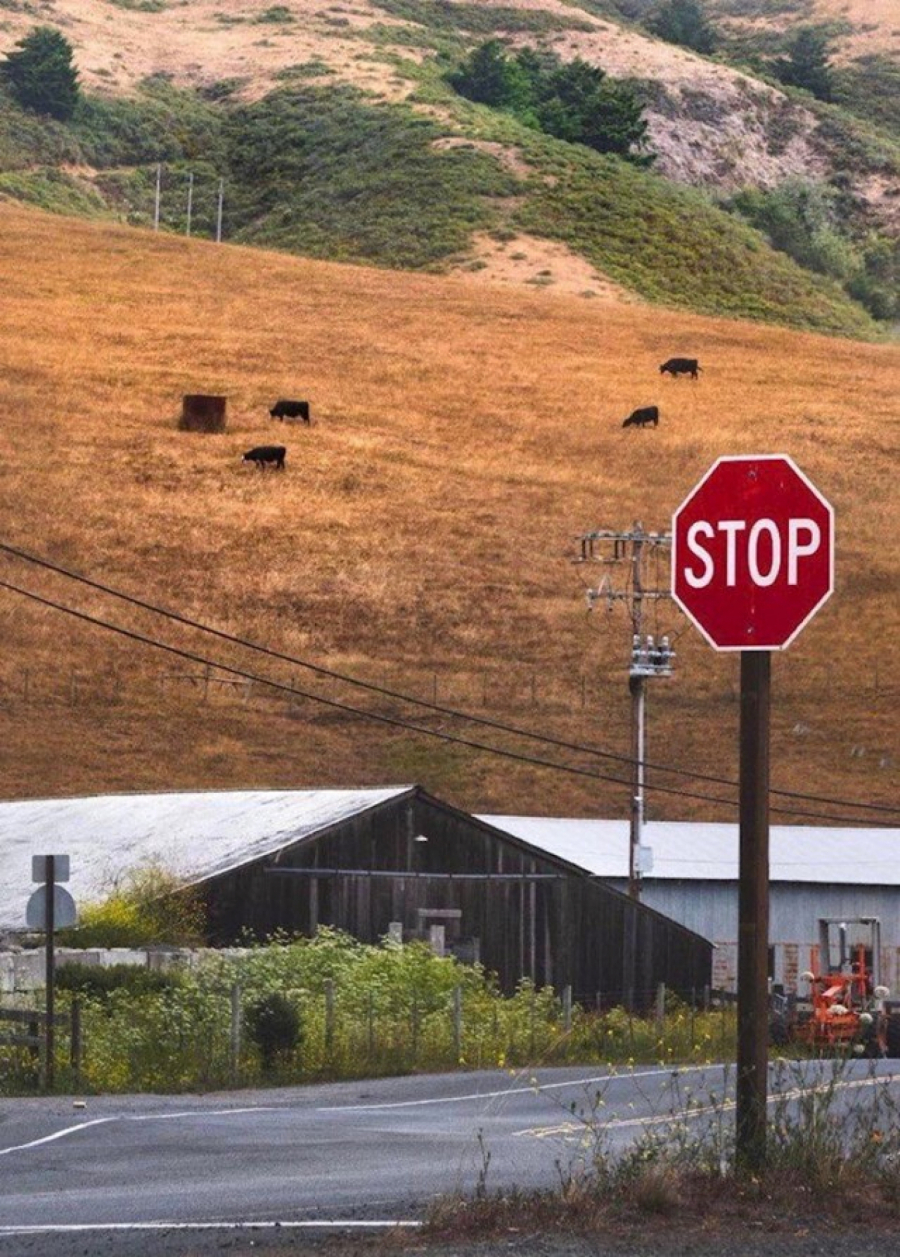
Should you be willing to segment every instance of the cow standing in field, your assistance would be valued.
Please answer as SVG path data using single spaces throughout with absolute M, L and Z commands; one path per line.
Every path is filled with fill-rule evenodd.
M 694 379 L 698 379 L 698 372 L 702 369 L 697 359 L 683 358 L 671 358 L 661 365 L 659 369 L 661 374 L 668 373 L 674 378 L 682 374 L 688 374 Z
M 622 423 L 623 428 L 634 426 L 642 428 L 652 424 L 653 427 L 657 427 L 659 420 L 659 410 L 658 406 L 654 405 L 636 409 Z
M 267 465 L 273 464 L 276 470 L 285 470 L 286 446 L 259 446 L 248 451 L 242 456 L 242 461 L 255 463 L 260 471 L 264 471 Z
M 308 426 L 311 422 L 309 401 L 304 400 L 279 399 L 269 411 L 270 417 L 277 420 L 299 420 Z

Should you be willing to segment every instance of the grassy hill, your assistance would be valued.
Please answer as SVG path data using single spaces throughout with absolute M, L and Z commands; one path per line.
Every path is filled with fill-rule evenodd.
M 25 113 L 0 91 L 0 196 L 62 212 L 150 222 L 156 164 L 164 163 L 163 225 L 183 231 L 187 174 L 194 175 L 193 234 L 211 234 L 219 179 L 226 180 L 226 237 L 315 256 L 416 269 L 506 271 L 514 254 L 531 253 L 536 263 L 523 278 L 537 284 L 560 282 L 558 260 L 586 281 L 573 291 L 602 291 L 612 284 L 642 298 L 711 313 L 728 313 L 853 336 L 877 336 L 870 314 L 889 325 L 897 313 L 900 270 L 900 141 L 887 103 L 873 114 L 868 97 L 889 101 L 892 70 L 855 63 L 845 73 L 843 104 L 824 105 L 801 92 L 786 92 L 726 61 L 769 48 L 770 30 L 756 30 L 753 4 L 742 8 L 743 35 L 715 60 L 652 37 L 636 20 L 642 9 L 617 0 L 476 5 L 460 0 L 357 0 L 345 7 L 301 0 L 275 6 L 251 0 L 238 13 L 214 0 L 183 6 L 96 0 L 48 0 L 40 20 L 58 24 L 72 42 L 86 95 L 71 124 L 61 125 Z M 503 112 L 472 105 L 451 90 L 444 75 L 477 44 L 492 35 L 594 63 L 634 86 L 644 103 L 656 165 L 648 172 L 540 134 Z M 815 215 L 790 207 L 788 230 L 776 230 L 784 207 L 764 201 L 784 181 L 814 185 Z M 35 16 L 24 0 L 5 0 L 0 53 L 34 25 Z M 763 191 L 751 211 L 738 194 L 747 186 Z M 851 112 L 862 101 L 865 121 Z
M 471 255 L 473 233 L 485 234 L 514 254 L 520 234 L 560 242 L 604 276 L 643 298 L 707 312 L 732 314 L 854 336 L 876 335 L 875 323 L 831 279 L 811 273 L 768 245 L 761 234 L 714 205 L 709 197 L 613 158 L 536 134 L 513 118 L 461 101 L 453 125 L 423 117 L 404 104 L 372 103 L 352 88 L 294 87 L 227 110 L 156 80 L 130 101 L 89 99 L 69 125 L 34 118 L 0 98 L 0 194 L 61 212 L 103 216 L 119 213 L 138 225 L 152 222 L 155 167 L 147 158 L 154 152 L 166 161 L 162 222 L 168 229 L 185 230 L 187 172 L 194 174 L 193 234 L 213 233 L 219 177 L 227 179 L 226 238 L 320 257 L 411 269 L 444 270 L 484 265 Z M 538 267 L 534 282 L 552 285 L 554 274 Z
M 0 205 L 0 272 L 17 277 L 0 307 L 0 501 L 6 539 L 164 605 L 316 663 L 557 736 L 628 754 L 627 625 L 620 612 L 586 614 L 583 591 L 603 573 L 571 565 L 577 534 L 598 526 L 665 527 L 674 508 L 718 453 L 788 452 L 835 503 L 838 526 L 837 593 L 794 647 L 775 661 L 773 770 L 777 785 L 854 799 L 897 800 L 897 691 L 889 644 L 897 640 L 896 394 L 900 385 L 900 349 L 650 308 L 486 288 L 472 280 L 374 271 L 63 218 Z M 463 806 L 513 812 L 625 815 L 628 788 L 506 760 L 392 729 L 312 702 L 226 684 L 227 674 L 160 654 L 0 590 L 0 792 L 9 797 L 111 790 L 372 784 L 416 780 Z M 714 655 L 690 629 L 678 638 L 677 678 L 649 687 L 649 756 L 728 776 L 736 766 L 736 659 Z M 226 646 L 0 557 L 0 577 L 194 651 L 357 706 L 589 768 L 593 761 L 430 715 Z M 229 432 L 218 437 L 176 432 L 182 394 L 197 390 L 229 395 Z M 239 462 L 245 448 L 276 437 L 288 444 L 287 472 L 260 474 Z M 266 411 L 277 396 L 308 396 L 318 423 L 310 429 L 273 424 Z M 695 800 L 652 794 L 651 817 L 732 814 Z M 657 365 L 671 354 L 699 355 L 705 370 L 700 382 L 660 378 Z M 659 430 L 622 431 L 621 419 L 636 405 L 659 404 Z M 685 621 L 666 607 L 653 627 L 679 633 Z

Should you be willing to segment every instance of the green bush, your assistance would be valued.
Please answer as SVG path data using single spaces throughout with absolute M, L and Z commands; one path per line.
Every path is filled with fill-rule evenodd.
M 56 969 L 57 989 L 103 1000 L 112 992 L 122 990 L 136 996 L 171 991 L 181 985 L 181 974 L 177 971 L 158 971 L 134 965 L 120 964 L 104 967 L 71 962 L 65 962 Z
M 786 56 L 773 62 L 771 68 L 780 81 L 787 85 L 807 90 L 820 100 L 827 101 L 832 100 L 834 85 L 832 68 L 829 60 L 831 39 L 827 31 L 819 27 L 803 26 L 798 29 L 789 42 Z
M 716 33 L 705 12 L 698 0 L 665 0 L 646 20 L 647 27 L 660 38 L 703 54 L 711 54 L 718 44 Z
M 193 945 L 202 939 L 205 911 L 202 899 L 193 888 L 184 886 L 178 877 L 160 865 L 150 863 L 134 870 L 102 901 L 86 904 L 80 909 L 79 924 L 71 929 L 58 932 L 61 945 L 80 947 L 137 947 L 155 944 Z
M 298 1047 L 301 1037 L 300 1017 L 296 1008 L 287 997 L 278 992 L 270 992 L 250 1004 L 245 1011 L 245 1022 L 249 1035 L 259 1049 L 264 1073 L 270 1074 L 279 1059 L 283 1059 Z

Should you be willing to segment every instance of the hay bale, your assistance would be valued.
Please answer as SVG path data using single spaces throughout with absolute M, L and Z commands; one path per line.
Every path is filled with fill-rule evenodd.
M 227 400 L 225 396 L 197 394 L 183 396 L 183 407 L 178 426 L 180 430 L 213 433 L 225 432 L 226 426 L 226 408 Z

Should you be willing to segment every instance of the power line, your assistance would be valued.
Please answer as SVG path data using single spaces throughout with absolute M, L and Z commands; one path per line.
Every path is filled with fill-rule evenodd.
M 444 715 L 555 747 L 632 766 L 637 762 L 633 757 L 561 739 L 453 708 L 391 689 L 296 657 L 230 633 L 160 606 L 8 544 L 0 541 L 1 551 L 177 623 L 318 675 Z M 794 791 L 772 788 L 770 794 L 800 801 L 898 815 L 900 808 L 880 804 L 855 801 Z M 733 789 L 739 788 L 735 780 L 651 761 L 643 761 L 645 768 L 655 772 L 663 772 Z M 674 788 L 655 785 L 654 790 L 677 794 Z M 722 802 L 711 796 L 688 796 Z M 616 781 L 620 779 L 598 777 L 603 780 Z
M 200 665 L 213 668 L 271 688 L 279 692 L 306 699 L 352 715 L 454 744 L 536 766 L 624 786 L 631 785 L 628 781 L 591 770 L 547 760 L 418 725 L 400 718 L 369 711 L 288 685 L 257 674 L 166 643 L 27 590 L 1 579 L 0 586 L 25 598 L 136 642 Z M 651 788 L 658 792 L 735 808 L 737 804 L 733 800 L 686 791 L 673 787 L 655 785 Z M 772 807 L 779 813 L 807 817 L 849 825 L 857 825 L 859 819 L 781 807 Z

